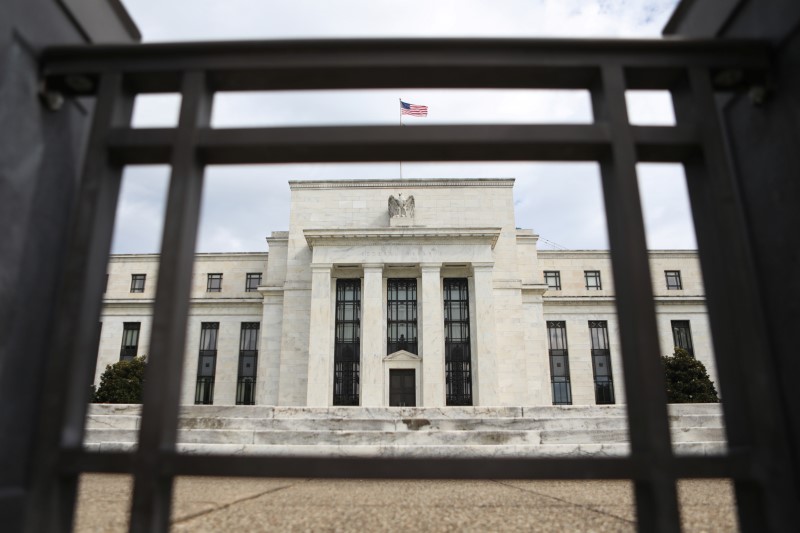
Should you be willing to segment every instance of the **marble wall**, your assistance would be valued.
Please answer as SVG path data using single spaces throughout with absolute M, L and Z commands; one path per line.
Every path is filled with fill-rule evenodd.
M 329 406 L 332 402 L 336 279 L 361 278 L 361 406 L 387 406 L 389 368 L 415 369 L 418 406 L 445 406 L 443 278 L 468 278 L 474 404 L 485 406 L 551 405 L 552 401 L 546 322 L 552 319 L 566 323 L 574 405 L 595 404 L 588 321 L 607 321 L 616 400 L 623 404 L 625 395 L 610 256 L 607 251 L 539 251 L 535 232 L 514 227 L 513 179 L 478 180 L 313 181 L 291 182 L 292 198 L 288 231 L 275 231 L 267 238 L 270 253 L 198 254 L 195 268 L 186 345 L 182 402 L 193 404 L 202 321 L 220 323 L 214 404 L 234 404 L 241 322 L 261 322 L 256 400 L 260 405 Z M 662 355 L 672 353 L 671 320 L 689 320 L 695 352 L 716 381 L 711 339 L 697 254 L 692 251 L 652 251 L 650 259 Z M 98 356 L 97 378 L 106 365 L 118 360 L 124 322 L 141 322 L 139 354 L 147 354 L 159 259 L 154 255 L 121 255 L 111 257 Z M 387 279 L 417 278 L 419 347 L 417 357 L 392 358 L 386 353 Z M 389 220 L 388 197 L 400 193 L 415 200 L 414 218 Z M 588 269 L 601 272 L 602 290 L 587 290 L 584 275 Z M 254 272 L 263 273 L 262 284 L 256 292 L 245 292 L 245 275 Z M 664 270 L 680 270 L 682 289 L 666 288 Z M 222 291 L 206 292 L 208 273 L 223 273 Z M 144 293 L 130 293 L 131 274 L 147 274 Z M 543 271 L 559 271 L 561 290 L 546 287 Z

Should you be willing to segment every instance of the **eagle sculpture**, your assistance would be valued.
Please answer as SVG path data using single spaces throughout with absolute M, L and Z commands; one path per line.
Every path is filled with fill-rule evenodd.
M 389 218 L 400 217 L 414 217 L 414 199 L 413 195 L 404 199 L 402 193 L 399 193 L 397 198 L 390 196 L 388 200 Z

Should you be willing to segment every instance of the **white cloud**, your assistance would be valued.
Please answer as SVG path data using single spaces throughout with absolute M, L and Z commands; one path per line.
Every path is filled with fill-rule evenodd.
M 656 37 L 678 0 L 455 0 L 431 2 L 416 0 L 295 0 L 291 2 L 270 0 L 123 0 L 148 41 L 372 37 Z M 405 118 L 408 127 L 450 123 L 586 123 L 592 120 L 588 93 L 580 91 L 397 90 L 363 91 L 315 91 L 221 94 L 215 99 L 213 121 L 214 127 L 355 124 L 397 124 L 399 120 L 398 98 L 430 107 L 428 119 Z M 273 230 L 288 229 L 289 179 L 397 178 L 400 172 L 396 163 L 372 164 L 271 165 L 251 167 L 214 167 L 207 170 L 197 251 L 265 251 L 265 237 Z M 599 176 L 595 164 L 489 163 L 404 163 L 403 177 L 516 177 L 515 202 L 518 226 L 533 228 L 545 238 L 570 248 L 606 248 L 607 238 Z M 126 171 L 113 248 L 116 253 L 159 251 L 168 169 L 145 167 Z M 682 172 L 673 166 L 645 166 L 640 180 L 650 247 L 692 248 L 695 244 Z M 176 123 L 178 96 L 149 96 L 136 102 L 135 126 L 169 126 Z M 674 119 L 668 96 L 647 94 L 629 97 L 630 117 L 640 123 L 670 124 Z

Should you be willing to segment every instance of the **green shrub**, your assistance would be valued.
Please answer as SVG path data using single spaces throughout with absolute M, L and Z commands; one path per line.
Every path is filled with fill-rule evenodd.
M 126 361 L 121 361 L 107 366 L 100 379 L 100 384 L 94 396 L 93 403 L 141 403 L 143 378 L 146 365 L 145 355 Z
M 668 403 L 715 403 L 719 401 L 714 385 L 708 375 L 704 365 L 685 350 L 676 347 L 674 355 L 662 357 L 662 363 L 664 368 Z

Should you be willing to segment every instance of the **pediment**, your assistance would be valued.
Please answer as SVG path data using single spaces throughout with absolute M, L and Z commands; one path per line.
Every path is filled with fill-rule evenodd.
M 420 361 L 421 357 L 405 350 L 400 350 L 384 357 L 383 361 Z

